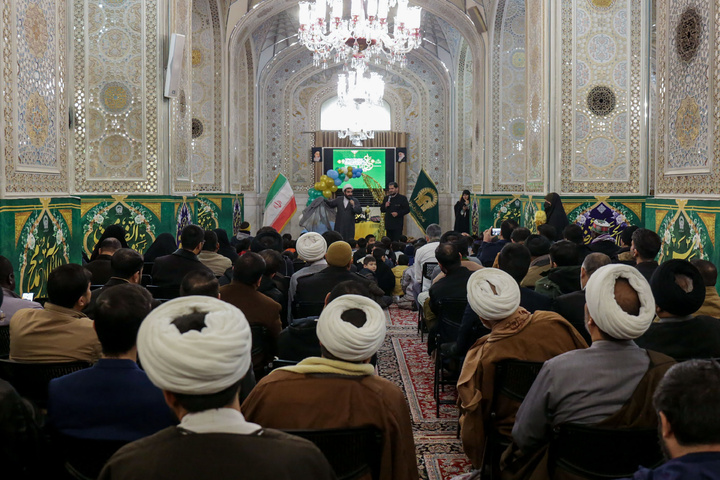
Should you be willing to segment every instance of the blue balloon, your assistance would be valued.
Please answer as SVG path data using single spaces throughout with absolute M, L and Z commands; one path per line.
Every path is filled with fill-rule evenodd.
M 339 175 L 337 171 L 332 169 L 329 169 L 326 173 L 327 176 L 333 179 L 337 179 Z
M 335 178 L 334 182 L 336 186 L 340 186 L 343 182 L 343 180 L 339 178 Z

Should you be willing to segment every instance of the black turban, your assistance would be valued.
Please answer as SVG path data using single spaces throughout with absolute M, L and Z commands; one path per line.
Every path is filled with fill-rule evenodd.
M 251 252 L 258 253 L 267 249 L 278 251 L 279 253 L 283 253 L 283 243 L 281 235 L 276 232 L 267 231 L 260 233 L 253 238 L 251 245 Z
M 650 283 L 657 307 L 676 316 L 687 316 L 697 311 L 705 301 L 705 286 L 699 270 L 687 260 L 672 259 L 659 265 L 651 277 Z M 692 290 L 688 293 L 675 282 L 675 275 L 684 275 L 692 279 Z

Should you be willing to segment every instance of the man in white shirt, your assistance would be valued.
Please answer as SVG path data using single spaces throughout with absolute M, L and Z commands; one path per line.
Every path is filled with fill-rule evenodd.
M 439 245 L 440 238 L 442 234 L 441 227 L 437 224 L 430 224 L 426 230 L 426 240 L 429 242 L 415 251 L 415 261 L 413 265 L 414 289 L 418 302 L 423 302 L 427 298 L 427 294 L 420 296 L 420 292 L 427 292 L 431 285 L 431 280 L 427 279 L 424 280 L 422 274 L 424 264 L 429 262 L 436 263 L 435 251 Z

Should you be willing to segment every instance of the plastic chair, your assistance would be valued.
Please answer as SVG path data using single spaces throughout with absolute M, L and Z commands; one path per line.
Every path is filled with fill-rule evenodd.
M 383 434 L 376 427 L 357 427 L 321 430 L 285 430 L 287 433 L 304 438 L 314 443 L 322 452 L 332 467 L 339 480 L 354 480 L 370 473 L 372 479 L 377 480 L 380 476 L 380 469 L 383 441 Z
M 437 262 L 426 262 L 423 266 L 422 271 L 422 275 L 420 288 L 418 293 L 422 292 L 424 284 L 426 279 L 432 281 L 431 275 L 434 269 L 438 264 Z M 427 331 L 426 325 L 424 323 L 423 309 L 423 305 L 418 304 L 416 298 L 416 302 L 418 307 L 418 332 L 421 333 L 421 341 L 425 340 L 424 339 L 424 335 Z
M 554 428 L 549 455 L 549 470 L 552 476 L 556 470 L 562 470 L 589 480 L 606 480 L 632 477 L 639 467 L 655 468 L 664 462 L 664 457 L 660 447 L 656 428 L 640 429 L 618 429 L 576 424 L 563 424 Z
M 0 328 L 0 358 L 6 358 L 9 356 L 10 348 L 10 336 L 9 325 L 2 325 Z
M 34 403 L 41 408 L 46 408 L 48 397 L 48 385 L 50 380 L 90 367 L 91 363 L 78 361 L 73 362 L 45 363 L 36 362 L 32 363 L 18 362 L 6 359 L 0 359 L 0 377 L 9 382 L 17 391 L 21 395 Z
M 498 412 L 503 406 L 507 407 L 507 401 L 517 402 L 516 409 L 526 396 L 545 362 L 535 362 L 512 359 L 507 359 L 496 363 L 495 368 L 494 389 L 490 417 L 491 421 L 489 427 L 485 453 L 483 459 L 483 478 L 495 479 L 500 477 L 499 470 L 500 456 L 509 444 L 508 440 L 499 433 L 497 422 Z

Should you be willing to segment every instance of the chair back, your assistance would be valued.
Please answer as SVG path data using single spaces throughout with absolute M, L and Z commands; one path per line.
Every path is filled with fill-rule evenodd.
M 438 328 L 437 333 L 439 334 L 441 343 L 452 342 L 457 341 L 459 331 L 463 316 L 468 303 L 467 298 L 443 298 L 438 301 L 438 307 L 439 311 L 438 318 Z
M 286 430 L 287 433 L 304 438 L 314 443 L 322 452 L 332 467 L 339 480 L 352 480 L 360 478 L 370 473 L 372 480 L 380 479 L 380 466 L 382 454 L 383 440 L 382 432 L 374 427 L 366 427 L 358 427 L 318 430 Z
M 590 480 L 616 479 L 632 477 L 640 466 L 654 468 L 663 463 L 664 459 L 659 443 L 657 429 L 617 429 L 575 424 L 565 424 L 555 427 L 549 453 L 549 468 L 552 475 L 557 468 Z
M 55 451 L 60 455 L 66 472 L 73 478 L 79 480 L 95 480 L 106 463 L 114 453 L 129 442 L 118 440 L 102 440 L 77 438 L 53 432 L 52 437 Z
M 151 275 L 154 266 L 154 262 L 144 262 L 143 269 L 142 273 L 144 274 Z
M 104 284 L 91 284 L 90 286 L 90 290 L 93 291 L 100 289 L 102 289 L 104 286 Z
M 32 363 L 18 362 L 6 359 L 0 359 L 0 377 L 10 383 L 20 395 L 35 403 L 40 408 L 46 408 L 48 397 L 48 383 L 53 379 L 90 367 L 91 363 L 79 361 L 52 363 L 42 363 L 36 362 Z
M 9 356 L 10 348 L 10 337 L 9 324 L 0 326 L 0 358 L 6 358 Z
M 250 325 L 252 337 L 252 348 L 251 353 L 255 375 L 258 380 L 264 376 L 267 366 L 273 361 L 276 350 L 276 341 L 271 335 L 269 330 L 264 325 Z
M 179 295 L 179 285 L 169 286 L 147 285 L 146 287 L 152 295 L 154 299 L 159 300 L 167 300 L 177 298 Z
M 321 313 L 324 307 L 324 302 L 305 302 L 301 301 L 299 302 L 294 302 L 293 307 L 293 318 L 297 319 L 311 317 L 318 317 Z
M 535 362 L 512 359 L 507 359 L 496 363 L 494 397 L 500 395 L 505 396 L 518 402 L 522 402 L 529 391 L 544 362 Z
M 427 262 L 423 264 L 422 270 L 421 289 L 424 288 L 426 279 L 432 282 L 432 273 L 434 269 L 438 264 L 437 262 Z
M 141 285 L 145 287 L 152 284 L 152 279 L 151 275 L 147 274 L 142 274 L 141 279 Z

